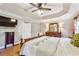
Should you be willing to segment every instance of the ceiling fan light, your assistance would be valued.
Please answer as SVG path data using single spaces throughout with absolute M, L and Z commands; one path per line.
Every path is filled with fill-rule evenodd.
M 43 10 L 38 10 L 38 14 L 41 15 L 43 14 Z

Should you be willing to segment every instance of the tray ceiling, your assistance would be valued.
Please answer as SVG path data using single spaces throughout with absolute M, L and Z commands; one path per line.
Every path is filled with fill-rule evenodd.
M 24 8 L 24 10 L 29 12 L 37 16 L 45 16 L 53 14 L 58 13 L 63 10 L 63 4 L 59 3 L 47 3 L 46 7 L 51 8 L 51 11 L 48 11 L 42 10 L 42 15 L 41 15 L 39 10 L 34 12 L 31 12 L 36 9 L 37 9 L 37 8 L 33 6 L 28 3 L 19 3 L 18 5 L 23 8 Z
M 25 20 L 26 22 L 29 22 L 29 21 L 38 21 L 38 20 L 41 21 L 42 20 L 54 19 L 54 18 L 58 18 L 59 19 L 58 17 L 60 17 L 66 14 L 69 13 L 70 16 L 73 11 L 73 9 L 72 8 L 76 9 L 77 7 L 75 7 L 75 4 L 68 4 L 68 3 L 47 3 L 46 7 L 53 9 L 51 11 L 43 11 L 44 12 L 42 15 L 41 14 L 39 14 L 39 11 L 36 11 L 36 12 L 32 12 L 32 10 L 35 10 L 37 8 L 28 3 L 11 3 L 10 5 L 9 3 L 5 3 L 0 5 L 0 15 L 5 15 L 5 16 L 7 15 L 8 16 L 12 17 L 12 18 L 15 18 L 15 19 L 22 19 Z M 71 13 L 69 13 L 70 10 L 72 10 L 72 12 Z M 74 5 L 71 9 L 71 6 Z M 74 7 L 75 7 L 75 8 Z

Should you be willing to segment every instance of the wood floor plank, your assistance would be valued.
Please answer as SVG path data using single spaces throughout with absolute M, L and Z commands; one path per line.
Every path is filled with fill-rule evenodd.
M 18 45 L 14 46 L 4 49 L 0 50 L 0 56 L 19 56 L 20 47 L 19 43 Z

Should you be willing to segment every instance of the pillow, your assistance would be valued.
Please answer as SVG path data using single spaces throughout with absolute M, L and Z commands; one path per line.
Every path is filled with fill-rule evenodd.
M 79 47 L 79 34 L 74 34 L 72 37 L 71 44 L 75 46 Z

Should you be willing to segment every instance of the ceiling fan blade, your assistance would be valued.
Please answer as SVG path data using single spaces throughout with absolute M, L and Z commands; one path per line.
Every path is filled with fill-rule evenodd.
M 44 3 L 44 5 L 47 5 L 47 3 Z
M 40 9 L 36 9 L 31 12 L 34 12 L 38 10 Z
M 40 8 L 43 10 L 51 10 L 51 8 Z
M 31 5 L 38 8 L 38 6 L 32 3 L 30 3 Z

